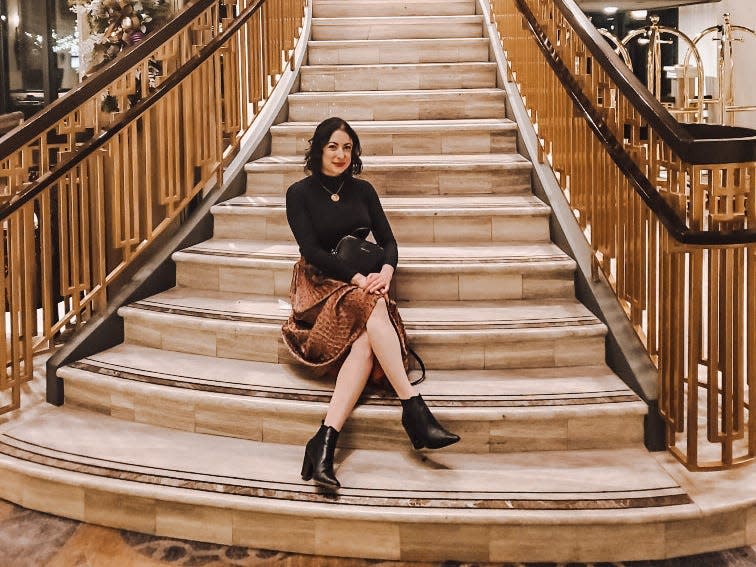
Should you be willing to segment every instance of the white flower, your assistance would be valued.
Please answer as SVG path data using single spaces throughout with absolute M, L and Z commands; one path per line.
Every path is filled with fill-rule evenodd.
M 87 14 L 89 9 L 88 10 L 88 5 L 84 4 L 76 4 L 70 7 L 70 11 L 74 13 L 78 16 Z
M 87 70 L 93 63 L 94 47 L 102 41 L 104 34 L 100 33 L 101 34 L 92 34 L 81 42 L 80 50 L 81 68 Z

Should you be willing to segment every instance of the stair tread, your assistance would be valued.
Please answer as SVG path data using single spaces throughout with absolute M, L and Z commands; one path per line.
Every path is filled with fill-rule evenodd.
M 374 4 L 426 4 L 430 3 L 438 5 L 439 4 L 468 4 L 472 5 L 472 2 L 464 0 L 350 0 L 347 5 Z M 337 6 L 341 6 L 345 4 L 344 0 L 317 0 L 319 5 L 325 5 L 332 4 Z
M 448 38 L 393 38 L 371 39 L 351 39 L 329 40 L 312 40 L 308 41 L 308 48 L 329 47 L 352 47 L 363 46 L 392 45 L 417 42 L 423 45 L 427 45 L 433 42 L 438 43 L 456 43 L 463 44 L 476 43 L 488 46 L 489 42 L 488 38 L 476 37 L 462 38 L 454 37 Z
M 409 72 L 413 68 L 418 67 L 428 69 L 446 68 L 450 67 L 458 70 L 469 68 L 478 68 L 482 67 L 496 69 L 496 63 L 492 62 L 482 61 L 480 62 L 446 62 L 442 63 L 436 62 L 410 63 L 385 63 L 363 64 L 323 64 L 303 65 L 300 70 L 304 73 L 315 73 L 330 72 L 342 70 L 350 72 L 361 70 L 405 70 Z
M 381 196 L 380 198 L 384 211 L 391 213 L 404 213 L 418 216 L 432 214 L 477 215 L 481 214 L 492 215 L 549 215 L 551 209 L 531 193 L 523 195 L 477 195 L 473 196 L 435 195 L 431 198 L 427 197 L 393 197 Z M 275 210 L 285 211 L 285 198 L 281 196 L 266 196 L 244 195 L 227 200 L 211 208 L 214 214 L 267 214 L 266 211 Z
M 511 153 L 507 154 L 468 154 L 416 155 L 401 155 L 361 156 L 364 167 L 369 169 L 386 168 L 410 168 L 414 170 L 433 169 L 467 169 L 474 167 L 478 171 L 487 168 L 531 168 L 531 162 L 519 154 Z M 301 156 L 281 155 L 263 157 L 245 165 L 246 171 L 257 171 L 265 169 L 302 169 L 303 160 Z
M 478 14 L 472 14 L 468 15 L 414 15 L 357 17 L 353 16 L 321 17 L 316 17 L 312 19 L 312 26 L 325 25 L 341 25 L 345 26 L 374 25 L 421 24 L 435 25 L 448 23 L 450 24 L 479 23 L 483 23 L 483 16 Z
M 648 407 L 605 365 L 584 367 L 493 370 L 428 370 L 426 379 L 418 388 L 430 407 L 443 408 L 443 415 L 450 416 L 460 412 L 469 416 L 494 412 L 501 419 L 500 408 L 507 408 L 509 417 L 526 414 L 535 419 L 556 411 L 584 415 L 586 405 L 590 404 L 593 416 L 610 409 L 626 413 L 645 414 Z M 84 358 L 61 369 L 58 375 L 65 378 L 81 374 L 97 375 L 134 384 L 143 383 L 188 389 L 194 392 L 212 392 L 302 405 L 327 404 L 333 389 L 332 382 L 312 377 L 307 370 L 297 366 L 262 362 L 227 359 L 162 350 L 133 344 L 121 344 L 106 351 Z M 363 396 L 354 417 L 358 418 L 384 413 L 400 403 L 393 393 L 376 388 Z M 317 407 L 313 411 L 323 413 L 324 407 Z
M 436 271 L 455 271 L 470 265 L 491 267 L 504 266 L 511 264 L 532 266 L 536 269 L 539 264 L 552 265 L 561 269 L 574 269 L 574 261 L 554 244 L 546 243 L 533 243 L 468 245 L 462 244 L 402 244 L 399 267 L 423 265 L 431 266 Z M 223 262 L 223 258 L 230 263 L 246 263 L 250 260 L 265 260 L 292 263 L 300 257 L 299 249 L 294 242 L 283 242 L 219 239 L 213 238 L 177 252 L 173 256 L 175 261 Z
M 347 99 L 351 97 L 374 97 L 395 98 L 404 99 L 408 97 L 438 98 L 443 96 L 452 95 L 469 95 L 477 98 L 483 95 L 497 95 L 505 98 L 505 91 L 501 89 L 493 87 L 483 87 L 481 88 L 457 89 L 417 89 L 382 91 L 361 91 L 315 92 L 300 92 L 290 93 L 288 97 L 295 100 L 304 99 L 314 100 L 319 99 L 331 100 L 335 101 L 339 99 Z
M 350 125 L 359 133 L 364 130 L 368 130 L 372 132 L 406 132 L 410 133 L 431 132 L 442 130 L 452 130 L 457 131 L 466 129 L 475 130 L 480 129 L 517 132 L 517 125 L 513 121 L 503 118 L 470 118 L 466 119 L 426 120 L 400 120 L 350 121 Z M 272 126 L 271 131 L 275 134 L 281 134 L 296 131 L 311 134 L 319 122 L 302 122 L 285 122 Z
M 701 514 L 679 483 L 644 448 L 498 454 L 459 454 L 449 450 L 433 453 L 432 459 L 418 458 L 414 452 L 355 449 L 336 452 L 337 473 L 343 486 L 335 497 L 300 479 L 302 446 L 267 443 L 174 430 L 120 420 L 70 408 L 48 408 L 4 428 L 0 438 L 0 459 L 5 463 L 13 459 L 22 460 L 27 468 L 58 469 L 76 477 L 83 486 L 95 480 L 98 488 L 160 492 L 161 498 L 196 503 L 198 497 L 224 507 L 274 510 L 278 513 L 308 513 L 321 506 L 330 514 L 358 519 L 381 518 L 389 511 L 394 522 L 435 518 L 442 521 L 479 519 L 495 524 L 527 519 L 538 521 L 539 511 L 548 511 L 541 521 L 552 522 L 560 509 L 576 523 L 608 519 L 620 514 Z
M 604 325 L 583 305 L 576 300 L 562 299 L 539 299 L 533 300 L 469 301 L 414 301 L 409 304 L 400 302 L 399 307 L 407 330 L 417 329 L 443 331 L 451 330 L 458 332 L 466 330 L 479 331 L 499 329 L 538 329 L 555 330 L 567 327 L 587 328 L 599 333 L 606 331 Z M 218 320 L 280 325 L 290 314 L 290 304 L 268 295 L 225 292 L 182 287 L 175 287 L 166 291 L 120 308 L 118 313 L 125 315 L 138 311 L 145 311 L 202 318 L 204 320 Z
M 368 48 L 378 50 L 395 49 L 399 46 L 403 49 L 427 49 L 433 47 L 439 49 L 454 47 L 461 48 L 486 47 L 486 54 L 483 61 L 487 60 L 488 39 L 481 37 L 447 37 L 445 38 L 386 38 L 364 39 L 333 39 L 325 40 L 311 39 L 308 43 L 308 50 L 317 54 L 318 50 L 324 49 L 331 50 L 343 50 Z M 479 57 L 467 59 L 468 63 L 480 60 Z

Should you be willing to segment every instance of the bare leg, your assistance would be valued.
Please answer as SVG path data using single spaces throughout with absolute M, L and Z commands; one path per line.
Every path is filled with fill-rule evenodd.
M 340 431 L 354 407 L 368 380 L 373 365 L 373 353 L 367 333 L 363 332 L 353 343 L 349 354 L 344 361 L 338 373 L 333 394 L 331 398 L 325 419 L 324 424 Z
M 400 399 L 405 399 L 418 395 L 416 389 L 411 385 L 403 364 L 400 342 L 395 329 L 390 319 L 384 297 L 380 298 L 367 322 L 366 327 L 372 349 L 388 379 Z

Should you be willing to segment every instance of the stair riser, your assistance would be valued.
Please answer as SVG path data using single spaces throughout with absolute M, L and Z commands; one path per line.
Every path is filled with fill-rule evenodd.
M 313 17 L 318 18 L 351 17 L 361 17 L 376 16 L 381 17 L 404 16 L 412 16 L 467 15 L 475 14 L 475 2 L 467 0 L 438 2 L 439 1 L 415 1 L 411 2 L 382 0 L 353 2 L 329 2 L 321 0 L 313 4 Z
M 600 335 L 578 336 L 565 334 L 564 338 L 555 338 L 550 331 L 539 338 L 540 332 L 530 333 L 526 339 L 515 333 L 478 333 L 474 336 L 449 332 L 441 337 L 416 330 L 408 330 L 410 341 L 429 369 L 489 369 L 595 365 L 604 363 L 604 337 Z M 125 342 L 149 347 L 208 356 L 278 363 L 295 363 L 281 339 L 280 325 L 222 321 L 210 321 L 188 317 L 147 317 L 128 315 L 125 319 Z M 512 336 L 510 341 L 501 340 L 505 336 Z
M 237 399 L 230 407 L 227 396 L 211 393 L 186 391 L 147 384 L 123 387 L 109 379 L 92 379 L 77 376 L 65 379 L 65 404 L 135 422 L 206 434 L 242 438 L 269 443 L 304 445 L 318 427 L 326 409 L 326 401 L 298 409 L 295 404 L 265 404 L 253 399 Z M 432 407 L 435 417 L 463 438 L 454 448 L 455 453 L 485 454 L 536 451 L 614 448 L 637 445 L 643 441 L 643 416 L 633 412 L 535 419 L 502 409 L 501 420 L 462 418 L 451 409 Z M 409 442 L 401 424 L 401 407 L 395 406 L 377 414 L 359 406 L 342 431 L 338 441 L 341 449 L 408 450 Z
M 404 133 L 374 133 L 369 129 L 362 129 L 357 132 L 362 146 L 362 155 L 372 156 L 377 155 L 434 155 L 467 154 L 516 153 L 516 132 L 509 130 L 502 131 L 480 130 L 442 130 L 433 132 L 423 131 Z M 303 155 L 309 146 L 309 140 L 312 136 L 312 131 L 298 132 L 273 132 L 272 155 Z
M 487 64 L 471 64 L 461 69 L 456 69 L 451 66 L 431 67 L 415 67 L 383 69 L 362 68 L 357 70 L 345 68 L 323 71 L 306 67 L 301 70 L 301 92 L 340 92 L 353 91 L 358 84 L 360 91 L 378 91 L 432 89 L 491 88 L 496 86 L 496 68 Z
M 452 244 L 461 243 L 542 242 L 549 240 L 548 214 L 537 214 L 530 216 L 493 216 L 489 215 L 473 216 L 418 216 L 386 212 L 399 245 L 411 243 L 434 243 Z M 214 234 L 216 238 L 227 239 L 294 241 L 283 211 L 277 214 L 266 216 L 214 213 Z
M 488 43 L 474 40 L 458 41 L 444 40 L 416 42 L 373 42 L 369 45 L 362 44 L 345 46 L 324 44 L 316 45 L 311 44 L 308 48 L 308 63 L 314 65 L 341 64 L 375 64 L 471 62 L 488 60 Z
M 428 195 L 520 194 L 531 191 L 529 167 L 525 169 L 504 169 L 489 171 L 460 170 L 456 171 L 431 170 L 421 171 L 402 170 L 386 171 L 369 171 L 366 166 L 362 177 L 372 183 L 379 195 L 413 196 Z M 283 195 L 287 188 L 304 176 L 302 171 L 293 170 L 279 173 L 247 171 L 247 195 Z
M 316 41 L 339 40 L 411 39 L 472 38 L 482 37 L 483 28 L 481 22 L 451 22 L 447 23 L 437 22 L 432 25 L 422 22 L 414 23 L 394 22 L 390 23 L 372 22 L 356 25 L 349 21 L 340 22 L 337 18 L 326 23 L 314 21 L 312 29 L 312 39 Z
M 368 519 L 329 514 L 322 509 L 308 509 L 238 504 L 242 498 L 201 496 L 179 489 L 166 490 L 166 496 L 157 496 L 149 483 L 118 481 L 61 474 L 46 474 L 47 470 L 21 466 L 8 459 L 0 460 L 0 470 L 5 481 L 0 487 L 0 498 L 27 508 L 88 523 L 166 537 L 269 550 L 273 541 L 277 550 L 310 555 L 427 562 L 543 562 L 554 563 L 577 562 L 599 563 L 670 558 L 753 544 L 756 538 L 745 526 L 745 516 L 752 517 L 751 510 L 738 508 L 734 511 L 707 511 L 694 516 L 688 513 L 682 518 L 661 508 L 658 514 L 652 516 L 646 507 L 647 519 L 618 521 L 601 518 L 571 522 L 554 520 L 547 522 L 541 517 L 514 518 L 506 522 L 429 521 L 422 517 L 412 521 L 398 521 L 389 515 Z M 336 451 L 337 475 L 343 457 Z M 578 513 L 563 511 L 557 518 Z
M 542 270 L 531 270 L 518 273 L 498 273 L 494 271 L 463 273 L 439 273 L 432 265 L 422 269 L 403 269 L 400 265 L 392 284 L 397 300 L 496 300 L 519 299 L 564 298 L 574 297 L 574 272 L 568 269 L 550 271 Z M 292 271 L 291 267 L 280 269 L 265 267 L 230 266 L 201 262 L 178 261 L 177 266 L 177 284 L 192 288 L 237 293 L 265 294 L 288 298 Z
M 289 97 L 289 120 L 303 122 L 319 122 L 330 116 L 338 116 L 346 120 L 433 120 L 479 118 L 503 118 L 505 114 L 505 99 L 501 94 L 493 93 L 479 94 L 474 92 L 468 93 L 456 93 L 452 95 L 431 92 L 423 95 L 397 96 L 391 93 L 379 93 L 368 95 L 341 96 L 335 95 L 327 98 L 319 97 L 315 100 L 304 96 Z

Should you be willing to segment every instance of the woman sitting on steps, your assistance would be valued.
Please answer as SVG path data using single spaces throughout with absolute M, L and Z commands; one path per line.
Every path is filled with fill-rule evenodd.
M 284 340 L 293 357 L 310 368 L 318 375 L 336 375 L 336 383 L 325 418 L 318 432 L 306 444 L 301 478 L 332 487 L 340 487 L 333 470 L 333 456 L 339 433 L 355 405 L 369 378 L 376 380 L 386 377 L 400 399 L 402 406 L 402 423 L 414 447 L 436 449 L 456 443 L 460 438 L 439 425 L 407 377 L 407 338 L 396 304 L 387 295 L 397 263 L 397 244 L 376 192 L 369 182 L 352 177 L 362 170 L 360 142 L 356 133 L 344 120 L 334 117 L 324 121 L 317 126 L 305 156 L 306 168 L 312 174 L 289 187 L 286 197 L 287 218 L 303 257 L 295 264 L 291 288 L 292 313 L 282 330 Z M 375 273 L 361 274 L 331 253 L 341 238 L 363 227 L 371 230 L 377 242 L 384 250 L 383 264 Z

